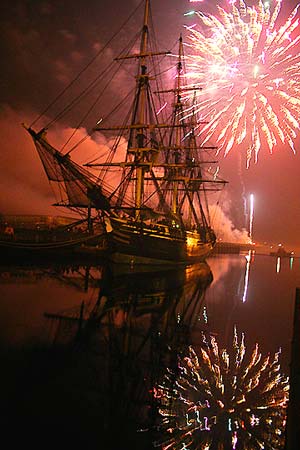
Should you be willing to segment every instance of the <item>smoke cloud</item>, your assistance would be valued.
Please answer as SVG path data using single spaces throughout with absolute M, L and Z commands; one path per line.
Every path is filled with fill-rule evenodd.
M 34 118 L 32 113 L 18 112 L 7 106 L 3 106 L 0 115 L 0 137 L 2 145 L 2 156 L 0 162 L 0 168 L 1 178 L 0 185 L 1 189 L 0 204 L 0 213 L 5 214 L 43 214 L 56 216 L 61 215 L 69 215 L 67 210 L 62 210 L 62 208 L 51 206 L 59 199 L 55 198 L 55 194 L 48 180 L 37 152 L 30 136 L 22 126 L 22 123 L 30 124 Z M 78 152 L 74 151 L 74 160 L 79 163 L 85 162 L 103 151 L 106 147 L 106 142 L 99 138 L 99 144 L 89 137 L 85 141 L 82 149 Z M 58 125 L 49 135 L 49 139 L 59 150 L 73 132 L 72 128 L 64 127 Z M 80 140 L 86 137 L 86 129 L 78 129 L 76 139 Z
M 250 239 L 249 238 L 248 232 L 245 228 L 239 229 L 235 226 L 230 214 L 231 208 L 231 199 L 229 198 L 229 194 L 225 192 L 222 201 L 222 205 L 211 205 L 210 209 L 211 211 L 211 216 L 213 219 L 213 227 L 215 230 L 218 239 L 223 241 L 237 243 L 249 243 Z

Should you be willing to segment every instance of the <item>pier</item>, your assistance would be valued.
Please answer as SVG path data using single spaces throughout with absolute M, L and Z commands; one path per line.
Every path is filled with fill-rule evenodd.
M 213 251 L 213 254 L 238 254 L 243 252 L 247 252 L 250 250 L 255 250 L 255 245 L 249 243 L 246 244 L 242 243 L 222 242 L 224 241 L 220 242 L 217 242 Z

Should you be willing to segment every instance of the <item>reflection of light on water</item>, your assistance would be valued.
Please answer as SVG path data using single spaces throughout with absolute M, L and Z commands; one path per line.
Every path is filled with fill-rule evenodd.
M 256 343 L 249 354 L 246 348 L 244 332 L 239 336 L 234 326 L 232 347 L 228 349 L 220 347 L 215 336 L 203 334 L 195 350 L 191 345 L 174 350 L 177 357 L 172 359 L 173 364 L 167 368 L 162 376 L 153 387 L 153 391 L 158 413 L 154 446 L 162 450 L 204 449 L 208 450 L 229 448 L 228 443 L 231 442 L 230 449 L 283 449 L 284 437 L 281 431 L 285 426 L 289 392 L 289 379 L 281 374 L 279 361 L 280 351 L 276 352 L 272 358 L 270 354 L 263 356 Z
M 276 260 L 276 273 L 279 273 L 281 269 L 281 258 L 279 255 Z M 294 258 L 292 255 L 289 259 L 289 267 L 291 271 L 293 268 Z
M 223 293 L 226 288 L 226 278 L 230 272 L 231 273 L 236 270 L 242 270 L 244 266 L 244 259 L 240 257 L 236 258 L 234 257 L 230 258 L 222 256 L 218 257 L 212 257 L 208 259 L 208 263 L 211 269 L 213 276 L 213 280 L 210 287 L 214 287 L 215 292 L 217 298 L 222 298 Z
M 248 291 L 248 287 L 250 283 L 250 266 L 254 260 L 255 251 L 251 250 L 237 256 L 225 257 L 213 257 L 207 260 L 213 274 L 213 281 L 210 286 L 210 288 L 206 294 L 206 298 L 211 302 L 219 303 L 224 296 L 224 293 L 227 289 L 227 277 L 230 276 L 234 278 L 238 276 L 238 281 L 236 281 L 236 301 L 244 303 L 247 299 Z M 213 298 L 210 297 L 212 293 Z
M 237 449 L 236 448 L 236 447 L 238 440 L 237 436 L 237 432 L 235 431 L 232 437 L 232 446 L 233 450 Z
M 208 318 L 207 309 L 205 305 L 203 309 L 203 315 L 204 321 L 207 325 L 208 321 Z
M 253 225 L 254 207 L 254 196 L 252 193 L 250 196 L 250 220 L 249 231 L 250 243 L 253 243 Z
M 276 273 L 279 273 L 280 272 L 281 262 L 281 258 L 279 257 L 277 257 L 276 269 Z
M 244 284 L 244 290 L 242 299 L 243 303 L 245 302 L 247 298 L 247 294 L 249 282 L 250 265 L 251 259 L 251 251 L 250 249 L 248 253 L 245 257 L 247 262 L 246 265 L 245 275 Z

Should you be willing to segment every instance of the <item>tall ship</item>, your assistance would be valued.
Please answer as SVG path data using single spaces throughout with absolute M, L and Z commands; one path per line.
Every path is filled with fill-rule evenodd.
M 118 105 L 113 97 L 110 103 L 112 111 L 98 114 L 99 119 L 95 122 L 90 134 L 97 135 L 106 142 L 105 151 L 101 150 L 96 158 L 81 165 L 71 158 L 71 151 L 64 151 L 53 146 L 47 139 L 48 126 L 36 131 L 33 126 L 24 126 L 32 137 L 50 183 L 58 184 L 61 197 L 58 205 L 78 212 L 83 217 L 87 217 L 91 224 L 102 223 L 109 257 L 114 262 L 135 265 L 166 265 L 187 264 L 202 261 L 212 252 L 216 242 L 216 236 L 211 222 L 209 193 L 220 193 L 226 182 L 218 176 L 218 170 L 214 169 L 217 162 L 210 156 L 216 147 L 201 144 L 199 132 L 203 123 L 197 116 L 197 89 L 186 82 L 183 38 L 179 37 L 176 52 L 157 50 L 151 39 L 151 17 L 150 0 L 145 0 L 142 25 L 139 35 L 139 45 L 135 42 L 113 61 L 128 72 L 128 63 L 135 62 L 133 88 Z M 166 68 L 166 58 L 172 61 L 172 76 Z M 113 71 L 106 86 L 111 88 Z M 169 74 L 162 80 L 164 71 Z M 119 120 L 116 126 L 113 117 Z M 91 81 L 89 87 L 95 87 Z

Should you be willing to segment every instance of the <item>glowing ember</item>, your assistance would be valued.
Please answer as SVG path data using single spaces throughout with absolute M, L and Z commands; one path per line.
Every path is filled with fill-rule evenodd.
M 190 51 L 189 60 L 189 84 L 203 87 L 199 95 L 198 110 L 202 118 L 209 122 L 201 131 L 206 138 L 204 142 L 212 138 L 225 156 L 235 145 L 247 150 L 247 167 L 253 157 L 256 163 L 259 151 L 264 146 L 272 153 L 277 144 L 286 144 L 295 152 L 294 143 L 299 127 L 300 99 L 300 54 L 297 48 L 300 38 L 299 31 L 298 5 L 283 24 L 279 16 L 281 10 L 282 0 L 274 1 L 274 8 L 267 2 L 258 1 L 256 6 L 249 7 L 241 0 L 229 1 L 228 11 L 217 5 L 218 15 L 195 12 L 200 22 L 186 28 L 190 31 L 188 47 Z
M 163 449 L 211 449 L 215 448 L 250 449 L 275 448 L 279 450 L 284 448 L 284 433 L 289 384 L 288 379 L 280 374 L 279 352 L 272 358 L 262 357 L 257 344 L 247 359 L 243 334 L 239 340 L 235 329 L 232 348 L 229 354 L 226 350 L 220 350 L 216 339 L 212 337 L 208 341 L 204 339 L 199 352 L 190 347 L 178 357 L 178 364 L 176 368 L 169 369 L 162 381 L 154 390 L 159 407 L 160 422 L 158 426 L 159 437 L 155 445 Z

